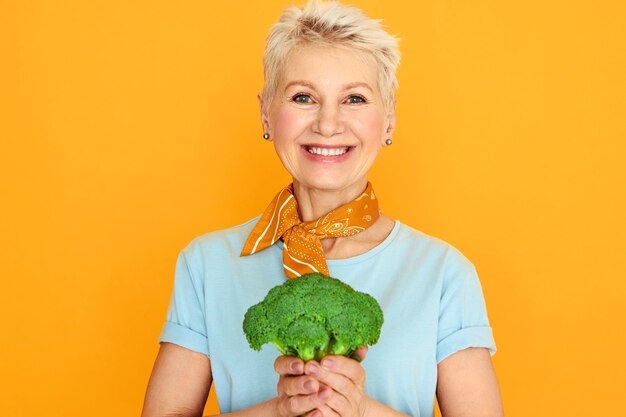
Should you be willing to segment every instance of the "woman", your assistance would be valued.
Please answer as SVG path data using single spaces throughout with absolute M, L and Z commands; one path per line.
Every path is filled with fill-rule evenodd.
M 179 255 L 174 289 L 158 355 L 148 387 L 142 416 L 196 416 L 202 413 L 211 384 L 215 385 L 221 412 L 236 416 L 309 417 L 432 416 L 436 394 L 444 416 L 502 415 L 499 392 L 490 357 L 495 348 L 478 277 L 472 264 L 451 245 L 421 233 L 381 213 L 368 173 L 381 149 L 391 145 L 395 124 L 395 73 L 399 60 L 396 40 L 355 7 L 311 1 L 302 9 L 288 8 L 268 37 L 264 60 L 266 83 L 259 97 L 264 138 L 273 143 L 280 159 L 294 182 L 278 193 L 263 215 L 236 227 L 203 235 L 193 240 Z M 261 300 L 270 288 L 304 273 L 319 270 L 377 298 L 386 316 L 378 345 L 356 351 L 359 361 L 335 355 L 305 363 L 296 358 L 279 355 L 269 344 L 259 353 L 249 348 L 240 326 L 247 308 Z

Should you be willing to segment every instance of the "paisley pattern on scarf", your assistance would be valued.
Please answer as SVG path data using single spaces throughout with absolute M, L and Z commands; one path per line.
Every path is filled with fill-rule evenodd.
M 306 273 L 319 272 L 328 276 L 329 272 L 320 239 L 345 237 L 360 233 L 373 224 L 379 217 L 378 203 L 370 182 L 368 182 L 365 191 L 354 200 L 333 210 L 316 220 L 308 222 L 301 221 L 298 212 L 298 206 L 293 191 L 293 183 L 282 189 L 274 198 L 250 233 L 242 251 L 241 256 L 251 255 L 272 245 L 282 238 L 283 242 L 283 267 L 288 278 L 296 278 Z

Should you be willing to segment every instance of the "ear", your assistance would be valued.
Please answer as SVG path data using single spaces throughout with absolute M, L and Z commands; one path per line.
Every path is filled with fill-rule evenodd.
M 262 126 L 264 134 L 265 133 L 269 133 L 271 138 L 272 137 L 273 137 L 269 123 L 269 118 L 267 114 L 267 110 L 264 103 L 261 93 L 258 93 L 257 97 L 258 99 L 260 109 Z
M 396 126 L 396 102 L 397 100 L 395 96 L 394 96 L 387 115 L 388 119 L 388 125 L 387 129 L 385 133 L 385 137 L 383 141 L 392 136 L 395 130 Z

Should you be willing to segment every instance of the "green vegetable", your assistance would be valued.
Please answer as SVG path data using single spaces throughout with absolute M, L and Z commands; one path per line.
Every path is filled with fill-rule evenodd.
M 244 317 L 243 330 L 252 349 L 260 350 L 265 343 L 273 343 L 282 354 L 301 357 L 305 362 L 312 359 L 319 360 L 326 355 L 342 355 L 350 357 L 358 347 L 374 345 L 378 341 L 383 321 L 383 313 L 379 304 L 372 296 L 355 290 L 338 279 L 315 273 L 304 275 L 296 279 L 291 279 L 271 289 L 261 302 L 249 308 Z

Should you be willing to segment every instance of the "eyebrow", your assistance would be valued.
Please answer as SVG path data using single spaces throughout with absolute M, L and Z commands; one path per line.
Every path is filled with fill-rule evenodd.
M 285 87 L 285 92 L 290 86 L 295 85 L 301 85 L 310 88 L 314 90 L 316 89 L 314 85 L 310 82 L 303 80 L 296 80 L 289 82 Z M 363 82 L 351 82 L 353 83 L 349 83 L 344 86 L 344 90 L 347 90 L 356 87 L 364 87 L 368 89 L 372 92 L 374 91 L 372 89 L 367 83 Z

